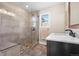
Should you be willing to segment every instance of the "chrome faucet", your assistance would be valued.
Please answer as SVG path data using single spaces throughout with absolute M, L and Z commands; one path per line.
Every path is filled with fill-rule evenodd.
M 70 36 L 75 37 L 76 37 L 75 34 L 76 33 L 72 33 L 74 32 L 70 29 L 66 29 L 65 31 L 70 31 L 69 34 Z

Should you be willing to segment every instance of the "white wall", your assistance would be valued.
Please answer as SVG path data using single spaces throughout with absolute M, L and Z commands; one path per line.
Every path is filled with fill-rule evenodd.
M 49 24 L 50 22 L 49 26 L 50 24 L 50 29 L 49 29 L 51 34 L 51 32 L 53 32 L 57 33 L 62 32 L 64 32 L 65 28 L 65 4 L 63 2 L 62 4 L 56 5 L 53 6 L 44 10 L 42 10 L 38 13 L 40 14 L 46 12 L 50 13 L 49 14 Z

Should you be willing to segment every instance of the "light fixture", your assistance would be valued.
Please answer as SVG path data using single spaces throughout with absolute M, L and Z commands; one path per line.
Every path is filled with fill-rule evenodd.
M 30 6 L 26 5 L 26 9 L 27 8 Z

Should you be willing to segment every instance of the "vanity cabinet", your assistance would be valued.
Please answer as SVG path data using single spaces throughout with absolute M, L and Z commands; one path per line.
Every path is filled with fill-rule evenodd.
M 70 51 L 71 55 L 75 55 L 79 56 L 79 44 L 70 44 Z
M 47 40 L 47 55 L 50 56 L 79 56 L 79 45 L 77 44 L 65 43 L 64 42 L 52 41 Z
M 69 49 L 70 51 L 68 44 L 62 42 L 52 41 L 47 41 L 47 55 L 50 56 L 62 56 L 69 55 Z

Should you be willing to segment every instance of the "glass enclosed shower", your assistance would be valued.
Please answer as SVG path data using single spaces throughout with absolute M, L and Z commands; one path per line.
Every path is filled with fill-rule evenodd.
M 0 3 L 0 50 L 4 50 L 5 49 L 19 44 L 26 47 L 30 48 L 34 46 L 34 45 L 38 43 L 38 35 L 37 37 L 38 33 L 38 25 L 37 16 L 33 15 L 32 14 L 32 13 L 27 10 L 24 9 L 19 7 L 19 6 L 13 4 L 15 3 Z M 36 19 L 35 23 L 34 21 L 33 23 L 33 18 L 32 18 L 33 16 L 35 20 Z M 32 26 L 35 24 L 35 27 Z

